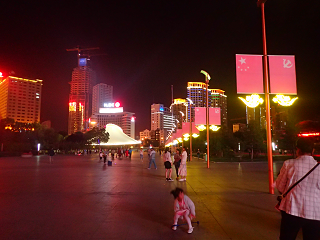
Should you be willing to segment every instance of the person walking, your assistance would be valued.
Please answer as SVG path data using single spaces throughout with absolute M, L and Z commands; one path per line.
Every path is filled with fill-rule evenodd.
M 103 153 L 101 149 L 99 155 L 99 162 L 101 162 L 103 157 Z
M 186 149 L 184 146 L 183 149 L 181 157 L 181 161 L 179 169 L 179 174 L 181 177 L 182 178 L 178 180 L 180 181 L 186 181 L 187 172 L 187 168 L 186 164 L 188 155 L 186 151 Z
M 198 148 L 197 155 L 199 161 L 200 155 L 200 150 Z
M 132 151 L 131 147 L 128 151 L 129 155 L 130 160 L 131 159 Z
M 176 173 L 176 177 L 177 175 L 176 180 L 180 179 L 179 178 L 179 169 L 181 161 L 181 156 L 180 151 L 181 150 L 177 149 L 175 154 L 174 157 L 174 162 Z
M 104 150 L 103 155 L 104 164 L 106 164 L 107 157 L 108 153 L 107 150 Z
M 115 150 L 113 148 L 111 151 L 111 159 L 114 160 Z
M 295 159 L 286 160 L 283 164 L 278 177 L 274 184 L 281 194 L 285 194 L 282 199 L 279 208 L 282 217 L 280 231 L 280 240 L 296 239 L 298 232 L 302 227 L 303 237 L 304 240 L 316 240 L 320 239 L 320 168 L 312 155 L 314 150 L 314 143 L 309 139 L 302 138 L 297 141 L 296 147 L 297 149 L 297 158 Z M 307 176 L 288 192 L 287 191 L 292 185 L 305 176 Z M 309 175 L 305 175 L 310 171 Z
M 156 153 L 154 149 L 152 148 L 150 152 L 149 162 L 149 166 L 148 169 L 152 168 L 151 167 L 152 162 L 153 163 L 156 170 L 157 168 L 155 161 L 155 157 Z
M 143 163 L 143 149 L 140 149 L 140 153 L 139 151 L 140 155 L 140 159 Z
M 53 162 L 53 157 L 55 154 L 53 148 L 50 150 L 49 151 L 49 159 L 51 165 Z
M 165 171 L 166 181 L 173 181 L 172 177 L 171 179 L 172 171 L 172 164 L 171 155 L 169 151 L 168 152 L 168 148 L 166 148 L 164 153 L 163 154 L 163 162 L 164 160 Z M 169 175 L 168 173 L 169 171 Z

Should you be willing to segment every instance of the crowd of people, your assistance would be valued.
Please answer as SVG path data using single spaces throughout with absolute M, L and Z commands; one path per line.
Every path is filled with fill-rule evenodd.
M 106 164 L 107 159 L 108 155 L 113 161 L 116 158 L 120 159 L 127 158 L 131 159 L 132 153 L 132 149 L 130 148 L 119 148 L 115 149 L 100 149 L 99 152 L 99 162 L 101 162 L 103 158 L 103 162 Z

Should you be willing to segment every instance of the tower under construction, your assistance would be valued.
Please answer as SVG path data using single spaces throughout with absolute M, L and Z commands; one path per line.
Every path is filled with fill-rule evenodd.
M 92 113 L 92 89 L 96 81 L 96 74 L 90 66 L 89 62 L 90 58 L 90 51 L 94 50 L 99 48 L 82 48 L 78 47 L 73 49 L 67 49 L 67 51 L 78 51 L 78 66 L 73 69 L 71 82 L 69 82 L 71 86 L 69 97 L 69 109 L 68 130 L 68 134 L 72 134 L 76 132 L 83 132 L 89 129 L 89 119 Z

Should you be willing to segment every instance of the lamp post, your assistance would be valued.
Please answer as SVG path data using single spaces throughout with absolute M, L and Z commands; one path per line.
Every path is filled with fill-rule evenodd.
M 192 115 L 191 108 L 191 104 L 193 104 L 193 101 L 189 98 L 187 98 L 185 99 L 189 101 L 189 108 L 190 116 L 189 120 L 190 126 L 189 132 L 190 138 L 190 161 L 192 161 Z
M 206 120 L 207 138 L 207 168 L 211 167 L 210 166 L 209 159 L 209 127 L 209 108 L 208 97 L 209 91 L 208 87 L 209 85 L 209 81 L 211 78 L 209 74 L 205 71 L 203 70 L 202 69 L 200 73 L 201 73 L 205 75 L 206 91 Z
M 263 64 L 265 93 L 265 100 L 266 116 L 266 120 L 267 142 L 267 146 L 268 166 L 269 188 L 269 192 L 270 194 L 274 194 L 273 183 L 273 169 L 272 148 L 272 139 L 271 130 L 270 109 L 269 87 L 268 65 L 267 58 L 266 34 L 264 4 L 265 5 L 266 0 L 258 0 L 257 5 L 261 8 L 262 22 L 262 30 L 263 52 Z

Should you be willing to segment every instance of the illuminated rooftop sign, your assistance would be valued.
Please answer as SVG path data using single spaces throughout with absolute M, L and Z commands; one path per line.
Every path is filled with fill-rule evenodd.
M 87 64 L 87 59 L 85 58 L 80 58 L 79 61 L 79 66 L 86 66 Z
M 119 108 L 120 106 L 120 102 L 116 102 L 114 103 L 104 103 L 104 107 L 107 108 Z

